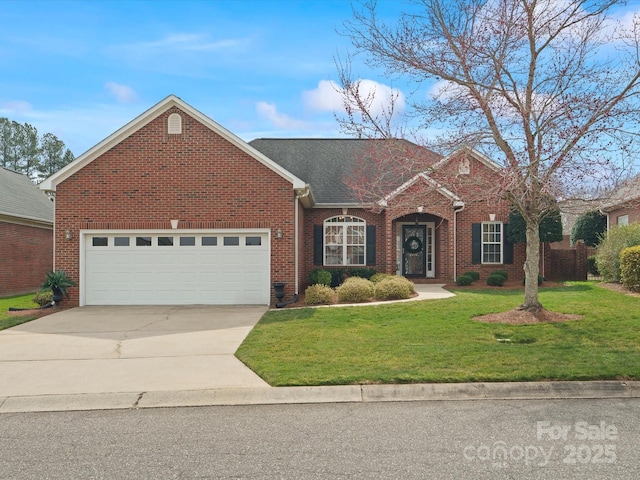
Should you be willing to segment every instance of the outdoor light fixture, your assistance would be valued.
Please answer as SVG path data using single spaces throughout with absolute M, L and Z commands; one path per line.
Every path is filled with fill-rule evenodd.
M 65 239 L 67 240 L 71 240 L 72 238 L 72 234 L 70 230 L 66 230 L 65 233 Z
M 276 233 L 276 237 L 279 239 L 281 239 L 283 237 L 283 233 L 281 229 L 279 228 L 278 228 Z

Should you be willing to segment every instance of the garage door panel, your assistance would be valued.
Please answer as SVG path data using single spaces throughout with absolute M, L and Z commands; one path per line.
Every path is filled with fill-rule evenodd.
M 111 235 L 101 232 L 95 236 L 111 236 L 107 246 L 93 247 L 90 233 L 86 238 L 85 244 L 84 296 L 86 305 L 112 304 L 116 305 L 157 304 L 268 304 L 270 295 L 268 234 L 261 232 L 241 232 L 223 235 L 210 232 L 198 234 L 181 234 L 174 231 L 170 234 L 122 233 Z M 116 246 L 113 237 L 130 237 L 130 246 Z M 136 237 L 151 238 L 151 246 L 136 246 Z M 159 245 L 158 236 L 164 237 L 173 236 L 173 245 Z M 195 245 L 189 240 L 190 245 L 180 245 L 181 236 L 195 238 Z M 255 237 L 260 237 L 259 245 L 246 245 L 246 236 L 254 237 L 247 243 L 256 243 Z M 224 245 L 223 237 L 230 237 L 236 245 Z M 217 245 L 211 245 L 211 237 L 218 237 Z

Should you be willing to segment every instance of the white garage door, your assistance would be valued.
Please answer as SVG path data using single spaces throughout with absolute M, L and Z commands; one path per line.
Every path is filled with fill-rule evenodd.
M 84 233 L 84 305 L 162 305 L 207 304 L 269 304 L 270 297 L 268 233 L 247 231 L 196 233 L 175 231 L 156 233 Z

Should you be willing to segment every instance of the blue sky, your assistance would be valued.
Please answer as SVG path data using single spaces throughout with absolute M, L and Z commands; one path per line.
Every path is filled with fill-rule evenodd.
M 341 106 L 331 83 L 338 78 L 334 57 L 347 51 L 349 40 L 335 32 L 351 15 L 350 0 L 188 0 L 62 1 L 0 0 L 0 116 L 34 125 L 40 134 L 53 132 L 78 156 L 169 94 L 174 94 L 245 140 L 261 137 L 333 137 L 341 135 L 332 112 Z M 390 81 L 356 62 L 354 72 L 368 81 L 382 97 L 389 92 Z M 392 17 L 402 8 L 401 1 L 379 0 L 382 15 Z M 628 14 L 638 8 L 639 0 L 630 3 L 623 13 Z
M 327 0 L 93 1 L 60 1 L 0 0 L 0 116 L 34 125 L 41 134 L 49 132 L 56 134 L 77 156 L 168 95 L 175 94 L 245 140 L 261 137 L 330 137 L 340 135 L 332 113 L 338 99 L 328 82 L 338 80 L 334 56 L 345 51 L 349 41 L 335 31 L 352 15 L 349 0 Z M 396 1 L 382 2 L 383 8 L 394 11 Z

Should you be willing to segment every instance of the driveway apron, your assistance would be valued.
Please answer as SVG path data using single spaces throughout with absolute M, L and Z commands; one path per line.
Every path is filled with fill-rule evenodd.
M 267 306 L 115 306 L 103 307 L 91 306 L 62 311 L 0 332 L 0 397 L 16 396 L 194 390 L 221 388 L 239 388 L 268 387 L 268 385 L 234 356 L 235 351 L 266 310 Z

